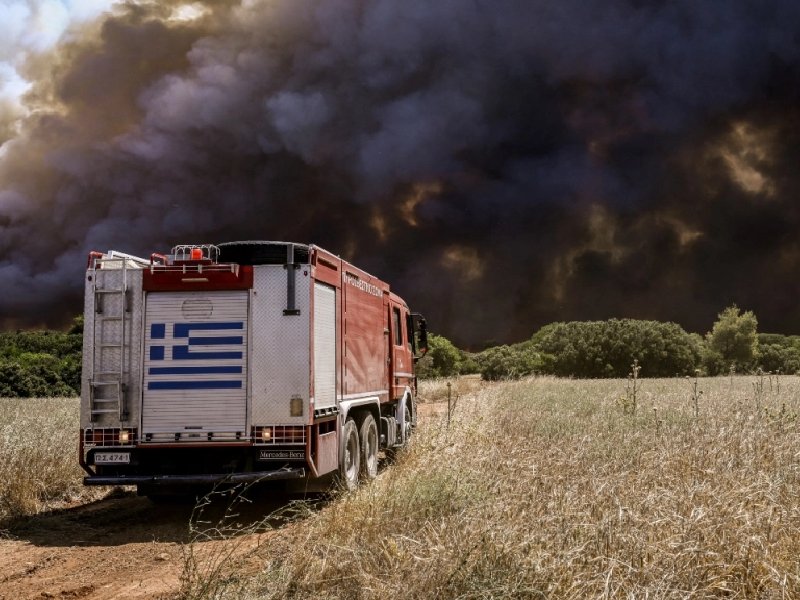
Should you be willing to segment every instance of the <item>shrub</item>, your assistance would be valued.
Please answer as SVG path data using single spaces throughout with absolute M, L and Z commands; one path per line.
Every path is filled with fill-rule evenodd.
M 637 358 L 642 366 L 641 376 L 652 377 L 692 374 L 700 361 L 701 343 L 699 336 L 689 334 L 675 323 L 626 319 L 612 319 L 607 321 L 554 323 L 544 327 L 531 337 L 533 346 L 541 355 L 542 371 L 561 376 L 588 377 L 627 377 L 632 360 Z
M 755 366 L 758 353 L 757 320 L 753 312 L 749 311 L 742 313 L 739 308 L 734 305 L 723 310 L 714 324 L 711 332 L 707 334 L 706 339 L 709 349 L 721 357 L 724 364 L 733 365 L 739 372 L 752 370 Z
M 461 372 L 461 368 L 463 361 L 462 351 L 457 348 L 447 339 L 440 335 L 430 333 L 428 336 L 428 351 L 426 355 L 417 362 L 416 371 L 417 375 L 422 378 L 445 377 L 449 377 L 457 375 Z
M 543 362 L 541 355 L 533 347 L 529 342 L 510 346 L 506 345 L 490 348 L 478 354 L 476 359 L 481 377 L 485 380 L 493 381 L 505 379 L 514 379 L 526 376 L 542 370 Z
M 800 350 L 793 346 L 789 345 L 787 346 L 779 344 L 768 344 L 760 346 L 759 353 L 758 364 L 761 369 L 768 372 L 779 372 L 789 374 L 797 373 L 800 368 Z
M 61 374 L 61 363 L 57 358 L 50 355 L 28 354 L 23 354 L 20 361 L 0 360 L 0 397 L 44 397 L 73 396 L 80 392 L 63 381 Z
M 34 331 L 4 332 L 0 333 L 0 396 L 15 397 L 35 397 L 74 396 L 80 394 L 82 335 L 82 318 L 76 318 L 68 333 L 53 331 Z

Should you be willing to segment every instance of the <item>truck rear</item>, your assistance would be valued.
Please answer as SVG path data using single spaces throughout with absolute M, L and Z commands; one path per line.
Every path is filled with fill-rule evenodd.
M 416 421 L 414 361 L 426 351 L 426 325 L 387 284 L 317 246 L 282 242 L 236 242 L 224 244 L 176 246 L 169 255 L 153 254 L 148 260 L 114 251 L 90 253 L 85 282 L 85 312 L 80 445 L 80 463 L 87 472 L 86 485 L 136 485 L 141 494 L 152 495 L 196 485 L 258 481 L 327 478 L 335 474 L 351 489 L 362 478 L 376 477 L 379 450 L 392 451 L 405 445 Z

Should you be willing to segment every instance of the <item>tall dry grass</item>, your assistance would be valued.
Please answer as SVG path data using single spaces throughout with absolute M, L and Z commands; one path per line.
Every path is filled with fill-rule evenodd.
M 53 398 L 19 399 L 0 398 L 0 522 L 8 518 L 33 514 L 46 508 L 53 503 L 73 498 L 85 493 L 82 484 L 83 471 L 78 465 L 79 399 L 75 398 Z
M 427 403 L 446 402 L 449 393 L 452 400 L 457 402 L 458 398 L 474 395 L 484 388 L 493 384 L 483 381 L 479 375 L 467 375 L 462 377 L 424 379 L 419 381 L 417 398 L 419 403 Z M 450 386 L 448 390 L 448 383 Z
M 585 598 L 589 597 L 682 598 L 792 598 L 800 596 L 800 433 L 797 420 L 800 379 L 784 377 L 758 392 L 752 376 L 700 380 L 699 416 L 695 418 L 691 387 L 686 380 L 643 380 L 636 415 L 622 414 L 625 381 L 579 381 L 544 378 L 485 386 L 472 396 L 462 396 L 449 428 L 440 416 L 422 424 L 410 448 L 374 482 L 331 502 L 326 508 L 306 516 L 301 526 L 284 528 L 267 537 L 256 552 L 260 565 L 257 575 L 238 573 L 235 563 L 213 589 L 212 597 L 287 598 Z M 225 581 L 236 581 L 235 594 L 226 594 Z

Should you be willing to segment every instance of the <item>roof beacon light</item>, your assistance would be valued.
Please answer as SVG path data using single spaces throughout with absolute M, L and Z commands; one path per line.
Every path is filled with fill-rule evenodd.
M 202 248 L 192 248 L 191 251 L 191 260 L 202 260 L 203 258 L 203 252 Z

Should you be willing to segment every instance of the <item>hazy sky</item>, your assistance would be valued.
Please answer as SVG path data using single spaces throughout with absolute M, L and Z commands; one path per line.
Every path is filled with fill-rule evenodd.
M 320 244 L 386 279 L 415 309 L 427 313 L 432 329 L 474 347 L 492 341 L 518 341 L 549 321 L 625 317 L 671 320 L 703 333 L 721 309 L 734 302 L 757 313 L 763 330 L 800 333 L 800 202 L 800 4 L 795 1 L 635 0 L 261 0 L 202 2 L 0 2 L 0 326 L 61 325 L 80 310 L 86 252 L 111 248 L 143 255 L 180 243 L 279 238 Z

